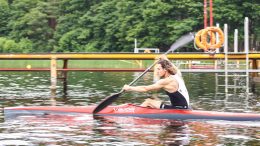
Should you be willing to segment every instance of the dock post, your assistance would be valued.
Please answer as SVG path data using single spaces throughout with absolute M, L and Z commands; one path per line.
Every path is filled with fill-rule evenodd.
M 257 60 L 256 59 L 252 59 L 252 68 L 253 70 L 257 70 L 258 68 Z M 253 72 L 252 75 L 253 79 L 254 78 L 258 76 L 258 73 L 257 72 Z
M 67 92 L 67 71 L 65 70 L 63 70 L 62 74 L 63 82 L 63 93 L 66 98 Z M 68 59 L 64 59 L 63 62 L 63 69 L 66 69 L 68 68 Z
M 51 84 L 50 88 L 53 90 L 56 90 L 57 80 L 57 62 L 55 57 L 52 57 L 51 60 L 50 71 L 51 69 Z
M 56 89 L 51 89 L 51 91 L 50 102 L 51 106 L 56 106 L 56 98 L 55 100 L 56 94 Z

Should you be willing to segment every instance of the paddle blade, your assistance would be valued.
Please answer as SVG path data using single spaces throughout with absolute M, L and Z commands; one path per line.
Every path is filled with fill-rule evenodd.
M 170 48 L 165 54 L 169 53 L 171 50 L 172 52 L 175 51 L 177 49 L 186 45 L 192 41 L 193 41 L 195 36 L 193 32 L 192 34 L 191 32 L 187 34 L 176 40 L 175 43 L 172 44 Z
M 99 103 L 93 111 L 92 113 L 95 114 L 99 112 L 105 108 L 117 99 L 122 92 L 121 92 L 114 94 L 105 98 L 101 103 Z

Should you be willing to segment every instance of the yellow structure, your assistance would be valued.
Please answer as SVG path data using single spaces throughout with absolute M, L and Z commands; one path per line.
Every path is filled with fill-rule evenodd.
M 139 53 L 141 54 L 135 53 L 78 53 L 76 54 L 0 54 L 0 60 L 14 60 L 19 59 L 24 60 L 28 59 L 29 60 L 35 60 L 33 59 L 40 60 L 50 60 L 54 58 L 61 60 L 68 59 L 98 60 L 102 59 L 109 60 L 109 59 L 114 60 L 118 59 L 122 60 L 152 60 L 157 56 L 161 54 L 143 53 Z M 168 58 L 172 59 L 185 60 L 205 60 L 210 59 L 208 60 L 224 59 L 226 54 L 222 53 L 215 54 L 197 53 L 175 53 L 173 54 L 167 54 Z M 235 54 L 228 54 L 228 59 L 238 59 L 236 60 L 244 59 L 246 58 L 246 54 L 241 53 L 241 54 L 233 53 Z M 249 55 L 249 59 L 258 60 L 260 59 L 260 54 L 258 53 L 250 53 Z

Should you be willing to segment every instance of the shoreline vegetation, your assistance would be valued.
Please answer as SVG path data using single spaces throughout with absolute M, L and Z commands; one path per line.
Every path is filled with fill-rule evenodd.
M 137 39 L 139 48 L 159 48 L 161 52 L 167 51 L 173 42 L 188 32 L 198 31 L 203 28 L 203 0 L 156 1 L 146 0 L 141 1 L 113 0 L 50 0 L 0 0 L 0 53 L 38 53 L 61 52 L 67 53 L 70 52 L 130 52 L 134 47 L 134 40 Z M 229 47 L 233 49 L 233 30 L 238 28 L 239 49 L 243 49 L 244 18 L 248 16 L 250 23 L 250 47 L 259 50 L 260 18 L 260 6 L 258 0 L 244 1 L 214 0 L 213 7 L 214 24 L 219 23 L 222 29 L 224 24 L 228 24 L 229 30 Z M 196 51 L 191 43 L 179 51 L 186 52 Z

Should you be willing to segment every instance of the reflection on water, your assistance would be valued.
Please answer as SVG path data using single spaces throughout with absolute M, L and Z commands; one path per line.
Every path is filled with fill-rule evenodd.
M 214 120 L 208 121 L 187 121 L 157 120 L 137 118 L 113 117 L 100 117 L 93 119 L 92 115 L 45 115 L 36 117 L 34 116 L 23 116 L 4 121 L 4 114 L 2 109 L 0 109 L 0 145 L 32 145 L 105 145 L 109 144 L 114 145 L 257 145 L 260 140 L 260 122 L 240 122 L 218 121 Z M 34 72 L 0 72 L 0 107 L 15 106 L 21 106 L 56 105 L 60 106 L 65 105 L 73 105 L 75 106 L 96 104 L 105 97 L 120 90 L 124 84 L 130 83 L 140 73 L 115 73 L 111 72 L 107 73 L 97 72 L 93 73 L 89 72 L 68 72 L 67 90 L 64 92 L 62 82 L 58 82 L 58 86 L 56 91 L 50 91 L 49 72 L 40 73 Z M 260 112 L 260 100 L 260 84 L 254 83 L 254 93 L 247 94 L 242 90 L 231 90 L 225 95 L 224 88 L 216 87 L 215 73 L 186 73 L 184 76 L 190 95 L 192 106 L 196 109 L 216 111 L 251 112 Z M 118 98 L 114 104 L 129 103 L 134 103 L 139 104 L 147 97 L 156 95 L 166 100 L 167 98 L 162 91 L 155 93 L 127 93 Z M 139 85 L 152 83 L 152 73 L 149 73 L 137 83 Z M 224 83 L 224 79 L 219 79 L 218 83 Z
M 164 120 L 158 120 L 128 117 L 100 117 L 94 118 L 90 115 L 77 114 L 79 115 L 45 115 L 36 117 L 34 116 L 22 116 L 14 119 L 10 119 L 1 124 L 2 129 L 0 136 L 1 140 L 0 144 L 7 144 L 14 145 L 18 142 L 23 145 L 37 145 L 41 144 L 50 145 L 89 145 L 87 144 L 96 145 L 105 145 L 109 144 L 114 145 L 215 145 L 219 144 L 244 145 L 258 144 L 259 140 L 259 131 L 260 123 L 250 126 L 250 122 L 227 122 L 223 125 L 223 121 L 186 121 Z

